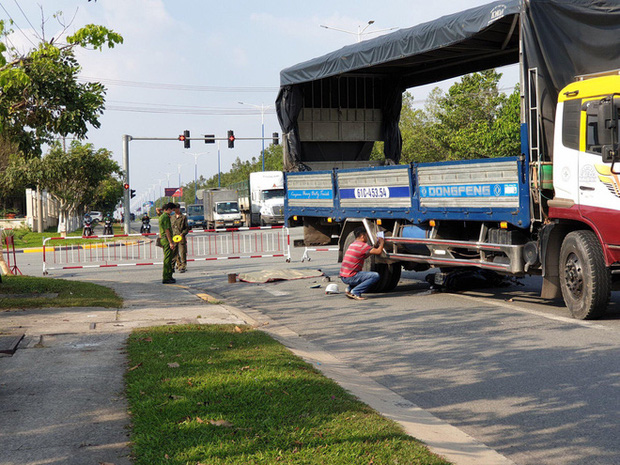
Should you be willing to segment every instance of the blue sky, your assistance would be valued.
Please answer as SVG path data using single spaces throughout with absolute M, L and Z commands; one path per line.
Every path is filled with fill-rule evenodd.
M 101 119 L 102 127 L 89 133 L 89 139 L 97 148 L 104 147 L 114 152 L 114 159 L 122 161 L 122 134 L 138 137 L 176 137 L 188 128 L 193 137 L 208 134 L 225 137 L 227 129 L 234 129 L 236 137 L 260 137 L 262 112 L 250 105 L 269 106 L 265 113 L 265 135 L 280 131 L 273 107 L 277 93 L 281 69 L 356 42 L 356 35 L 320 28 L 322 24 L 354 32 L 373 20 L 366 32 L 394 27 L 405 28 L 449 14 L 491 2 L 484 0 L 453 0 L 440 2 L 387 0 L 383 2 L 361 0 L 296 2 L 284 1 L 132 0 L 0 0 L 0 18 L 15 20 L 15 32 L 10 38 L 11 42 L 24 50 L 41 35 L 42 16 L 45 21 L 45 38 L 57 37 L 62 28 L 52 16 L 62 10 L 70 32 L 88 23 L 102 24 L 124 35 L 125 44 L 107 51 L 80 51 L 78 55 L 84 79 L 103 81 L 107 88 L 107 110 Z M 130 182 L 139 195 L 135 200 L 158 196 L 160 187 L 177 187 L 180 174 L 182 184 L 193 181 L 196 163 L 199 175 L 209 177 L 217 173 L 217 146 L 193 140 L 189 150 L 185 150 L 180 141 L 145 142 L 130 142 Z M 260 155 L 260 141 L 237 141 L 234 149 L 228 149 L 225 141 L 220 144 L 221 169 L 226 172 L 237 157 L 243 160 Z M 516 66 L 505 69 L 504 87 L 513 87 L 518 78 Z M 416 100 L 423 101 L 432 86 L 411 90 Z M 450 83 L 441 83 L 443 89 Z

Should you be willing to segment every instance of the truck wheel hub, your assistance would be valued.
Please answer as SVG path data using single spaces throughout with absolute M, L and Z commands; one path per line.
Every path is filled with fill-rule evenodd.
M 578 257 L 574 254 L 570 254 L 565 265 L 565 278 L 567 287 L 574 296 L 577 297 L 581 296 L 583 289 L 583 270 Z

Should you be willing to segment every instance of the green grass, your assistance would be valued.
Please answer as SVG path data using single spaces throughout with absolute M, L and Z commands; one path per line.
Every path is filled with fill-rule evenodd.
M 380 416 L 264 333 L 244 327 L 242 332 L 232 326 L 169 326 L 136 330 L 128 342 L 129 368 L 126 374 L 126 387 L 132 419 L 131 438 L 135 465 L 176 464 L 322 464 L 447 464 L 418 441 L 404 433 L 399 425 Z
M 2 276 L 2 283 L 0 283 L 0 309 L 59 307 L 110 307 L 117 308 L 122 306 L 122 299 L 110 288 L 91 283 L 39 277 L 23 276 Z M 58 293 L 56 298 L 36 297 L 37 294 L 45 294 L 48 293 Z

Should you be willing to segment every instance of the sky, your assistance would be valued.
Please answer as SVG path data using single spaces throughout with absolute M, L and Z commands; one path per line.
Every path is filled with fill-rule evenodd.
M 485 0 L 454 0 L 439 2 L 424 0 L 385 0 L 381 2 L 362 0 L 296 2 L 277 0 L 262 1 L 161 0 L 0 0 L 0 19 L 13 21 L 14 33 L 7 38 L 23 53 L 42 37 L 56 40 L 64 28 L 54 16 L 60 11 L 69 34 L 88 23 L 101 24 L 119 33 L 124 37 L 124 44 L 103 51 L 79 50 L 77 56 L 82 68 L 80 80 L 101 81 L 107 88 L 105 112 L 100 119 L 101 128 L 89 130 L 88 139 L 95 147 L 110 149 L 122 167 L 122 138 L 124 134 L 137 138 L 175 138 L 188 129 L 192 138 L 212 134 L 225 139 L 228 130 L 233 130 L 237 138 L 261 136 L 262 118 L 266 137 L 281 132 L 274 109 L 282 69 L 357 42 L 357 30 L 368 25 L 364 40 L 389 32 L 373 32 L 393 28 L 408 28 L 446 15 L 492 2 Z M 237 158 L 248 160 L 261 154 L 261 142 L 236 140 L 234 149 L 229 149 L 225 140 L 220 143 L 219 156 L 217 144 L 205 144 L 200 140 L 191 141 L 191 149 L 184 149 L 181 141 L 134 141 L 129 143 L 129 167 L 130 185 L 137 195 L 132 204 L 134 208 L 146 200 L 158 198 L 165 187 L 174 187 L 193 182 L 196 175 L 208 178 L 218 173 L 218 157 L 221 172 L 227 172 Z M 510 92 L 519 78 L 515 65 L 499 70 L 505 73 L 500 86 Z M 421 105 L 434 85 L 409 90 Z M 454 81 L 436 84 L 445 90 Z M 322 25 L 344 30 L 350 33 L 319 27 Z

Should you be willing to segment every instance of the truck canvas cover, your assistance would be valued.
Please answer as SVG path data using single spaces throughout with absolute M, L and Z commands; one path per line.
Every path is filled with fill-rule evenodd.
M 354 140 L 306 142 L 300 138 L 298 119 L 303 107 L 347 108 L 343 98 L 327 94 L 327 89 L 341 89 L 339 82 L 357 78 L 362 83 L 347 87 L 347 102 L 354 100 L 360 109 L 361 93 L 365 93 L 363 108 L 381 110 L 380 134 L 376 139 L 385 141 L 385 157 L 395 162 L 399 161 L 402 143 L 398 126 L 403 92 L 409 88 L 492 68 L 522 62 L 524 71 L 537 68 L 543 157 L 552 153 L 554 115 L 558 91 L 578 76 L 620 68 L 620 37 L 615 26 L 620 22 L 620 2 L 616 0 L 511 0 L 495 2 L 349 46 L 320 57 L 289 67 L 281 72 L 281 88 L 275 105 L 282 130 L 286 170 L 304 169 L 304 161 L 317 160 L 367 159 L 370 152 L 367 138 L 365 144 L 356 144 Z M 524 89 L 526 101 L 531 101 L 526 75 Z M 530 114 L 525 111 L 524 122 L 529 123 Z

